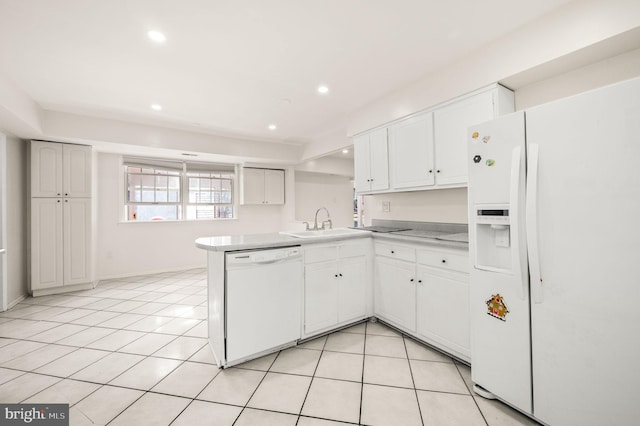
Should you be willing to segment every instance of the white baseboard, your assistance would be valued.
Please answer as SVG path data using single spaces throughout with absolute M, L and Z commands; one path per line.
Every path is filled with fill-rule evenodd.
M 13 301 L 9 303 L 8 302 L 7 310 L 9 310 L 21 302 L 26 299 L 27 295 L 22 295 Z
M 196 269 L 206 269 L 207 265 L 205 263 L 200 265 L 180 267 L 179 268 L 165 269 L 142 271 L 138 271 L 126 273 L 110 275 L 101 276 L 98 281 L 118 279 L 119 278 L 126 278 L 134 276 L 140 276 L 157 274 L 175 272 L 179 272 L 187 270 Z

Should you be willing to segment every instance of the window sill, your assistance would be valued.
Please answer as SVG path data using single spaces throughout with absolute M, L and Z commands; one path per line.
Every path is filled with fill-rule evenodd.
M 120 220 L 117 224 L 123 224 L 127 225 L 132 224 L 139 224 L 162 223 L 174 223 L 172 224 L 181 223 L 205 223 L 220 222 L 235 221 L 239 218 L 220 218 L 218 219 L 202 219 L 180 220 L 144 220 L 128 221 Z

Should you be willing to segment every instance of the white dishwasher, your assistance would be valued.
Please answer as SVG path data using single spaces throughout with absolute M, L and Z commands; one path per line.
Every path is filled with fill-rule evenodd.
M 226 279 L 225 290 L 226 317 L 225 322 L 225 351 L 226 365 L 236 364 L 263 354 L 294 344 L 301 337 L 301 317 L 303 274 L 302 254 L 300 246 L 275 249 L 231 252 L 225 254 Z

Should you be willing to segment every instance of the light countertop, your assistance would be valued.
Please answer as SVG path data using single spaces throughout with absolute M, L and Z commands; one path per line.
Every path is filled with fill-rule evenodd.
M 376 239 L 391 241 L 422 244 L 428 246 L 468 250 L 468 243 L 462 238 L 446 240 L 441 238 L 445 233 L 434 232 L 433 235 L 427 233 L 413 232 L 374 233 L 369 231 L 361 230 L 360 232 L 343 235 L 331 235 L 314 238 L 298 238 L 278 233 L 272 233 L 206 237 L 198 238 L 195 242 L 197 247 L 205 250 L 222 252 L 243 250 L 264 249 L 292 246 L 315 244 L 351 239 L 372 237 Z
M 331 235 L 314 238 L 298 238 L 277 233 L 253 234 L 226 236 L 203 237 L 196 239 L 196 246 L 199 248 L 212 251 L 231 251 L 281 247 L 302 245 L 322 243 L 357 238 L 366 238 L 370 237 L 372 233 L 368 231 L 362 231 L 358 233 L 352 233 L 345 235 Z

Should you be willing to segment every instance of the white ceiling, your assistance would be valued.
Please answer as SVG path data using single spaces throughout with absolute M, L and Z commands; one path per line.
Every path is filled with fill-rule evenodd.
M 247 0 L 0 0 L 0 71 L 44 109 L 165 126 L 176 126 L 202 132 L 259 140 L 305 144 L 331 131 L 339 134 L 350 114 L 373 100 L 459 58 L 568 2 L 564 0 Z M 162 31 L 168 39 L 162 46 L 149 41 L 146 33 L 153 28 Z M 324 96 L 315 92 L 319 83 L 328 85 L 331 91 Z M 161 113 L 150 110 L 152 102 L 163 105 Z M 273 132 L 266 128 L 272 122 L 279 127 Z

